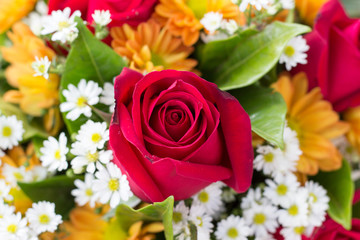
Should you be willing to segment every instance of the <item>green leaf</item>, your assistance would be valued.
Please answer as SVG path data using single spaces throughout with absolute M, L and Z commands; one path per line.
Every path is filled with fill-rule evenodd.
M 23 137 L 23 141 L 26 141 L 32 138 L 37 136 L 38 137 L 47 138 L 48 134 L 34 121 L 30 121 L 25 113 L 23 113 L 21 109 L 18 107 L 10 103 L 6 102 L 1 98 L 0 99 L 0 111 L 2 115 L 8 116 L 15 115 L 17 119 L 22 121 L 23 122 L 23 126 L 25 131 Z
M 190 223 L 190 239 L 193 240 L 198 240 L 197 237 L 198 236 L 197 233 L 197 227 L 194 225 L 196 224 Z
M 235 96 L 248 114 L 249 114 L 251 121 L 252 130 L 260 136 L 271 143 L 282 148 L 284 147 L 283 138 L 283 130 L 284 130 L 287 108 L 286 104 L 281 95 L 281 94 L 274 92 L 270 89 L 257 86 L 253 85 L 248 87 L 234 90 L 230 91 L 231 94 Z
M 352 211 L 352 204 L 354 192 L 354 184 L 351 178 L 351 169 L 347 161 L 345 159 L 340 170 L 329 172 L 319 172 L 313 179 L 325 188 L 330 199 L 328 213 L 331 218 L 338 223 L 348 230 L 351 229 Z
M 125 64 L 122 57 L 119 55 L 108 46 L 94 37 L 92 33 L 89 31 L 80 18 L 76 18 L 79 35 L 72 45 L 71 50 L 67 58 L 65 65 L 65 70 L 61 80 L 61 91 L 68 88 L 69 83 L 77 86 L 81 79 L 92 80 L 98 83 L 101 88 L 105 82 L 112 82 L 114 77 L 120 74 Z M 89 119 L 82 114 L 76 121 L 72 121 L 66 118 L 66 111 L 63 115 L 64 121 L 70 133 L 70 135 L 77 132 L 82 124 L 86 122 Z M 110 107 L 99 104 L 96 107 L 103 111 L 107 112 Z M 67 100 L 60 93 L 60 101 L 63 102 Z M 92 120 L 101 120 L 93 113 Z
M 288 41 L 297 35 L 305 33 L 311 30 L 308 26 L 298 24 L 278 22 L 274 22 L 266 27 L 264 31 L 254 34 L 254 30 L 249 30 L 242 35 L 236 36 L 221 42 L 215 42 L 208 47 L 205 46 L 200 57 L 200 69 L 204 74 L 204 78 L 212 81 L 218 85 L 221 90 L 229 90 L 244 87 L 252 84 L 257 81 L 267 73 L 278 61 Z M 221 60 L 213 57 L 217 55 Z M 224 60 L 222 56 L 227 56 Z M 205 66 L 212 66 L 210 68 Z
M 18 182 L 18 184 L 23 191 L 31 200 L 35 202 L 42 201 L 47 201 L 55 203 L 56 207 L 56 213 L 60 214 L 64 217 L 67 217 L 68 213 L 74 206 L 74 199 L 71 194 L 71 190 L 75 188 L 74 181 L 77 178 L 70 178 L 65 175 L 59 175 L 46 179 L 42 181 L 30 183 L 24 183 Z
M 139 210 L 135 210 L 124 204 L 119 205 L 116 210 L 116 217 L 111 223 L 107 229 L 105 233 L 105 240 L 120 239 L 126 239 L 130 226 L 136 222 L 140 221 L 144 221 L 145 223 L 162 221 L 164 225 L 165 230 L 165 234 L 166 240 L 173 240 L 172 220 L 174 200 L 172 195 L 162 202 L 158 202 L 140 209 Z

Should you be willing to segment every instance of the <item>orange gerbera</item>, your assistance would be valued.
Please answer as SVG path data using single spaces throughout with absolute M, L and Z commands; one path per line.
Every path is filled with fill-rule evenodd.
M 191 47 L 187 47 L 182 44 L 181 39 L 172 36 L 167 28 L 163 28 L 157 23 L 151 19 L 147 22 L 142 23 L 135 29 L 131 28 L 129 25 L 125 24 L 121 27 L 113 27 L 111 30 L 111 35 L 113 39 L 112 46 L 117 53 L 127 58 L 130 62 L 130 68 L 143 72 L 150 72 L 156 70 L 170 69 L 190 71 L 196 66 L 197 62 L 196 60 L 186 58 L 195 50 Z
M 60 227 L 61 231 L 57 238 L 63 240 L 103 240 L 106 228 L 109 224 L 101 217 L 109 210 L 109 206 L 104 206 L 102 213 L 98 214 L 96 213 L 94 208 L 90 208 L 87 204 L 86 206 L 74 208 L 70 213 L 70 220 L 63 223 Z
M 5 74 L 7 80 L 9 84 L 19 90 L 10 90 L 3 95 L 4 100 L 13 103 L 20 104 L 21 109 L 26 113 L 35 116 L 39 116 L 43 114 L 45 109 L 47 109 L 58 103 L 58 94 L 59 76 L 51 73 L 48 80 L 41 76 L 33 77 L 34 71 L 30 65 L 35 61 L 35 57 L 41 58 L 47 56 L 51 61 L 55 56 L 54 51 L 46 46 L 43 40 L 40 39 L 33 34 L 28 26 L 20 22 L 15 24 L 12 28 L 13 32 L 8 32 L 8 36 L 13 43 L 13 46 L 9 47 L 3 47 L 1 50 L 5 60 L 12 64 L 6 69 Z
M 191 46 L 199 39 L 200 31 L 203 27 L 200 21 L 206 12 L 218 12 L 222 14 L 224 19 L 230 19 L 239 20 L 240 13 L 239 11 L 239 7 L 231 2 L 231 0 L 160 0 L 158 5 L 155 8 L 155 18 L 164 25 L 167 24 L 171 33 L 176 36 L 180 36 L 186 46 Z
M 360 152 L 360 106 L 357 107 L 348 109 L 344 112 L 343 116 L 344 120 L 350 124 L 350 130 L 347 134 L 347 138 L 351 145 L 355 147 L 359 154 Z
M 18 21 L 24 17 L 33 9 L 35 4 L 37 0 L 0 0 L 0 34 L 4 33 L 5 31 L 11 27 L 14 23 Z
M 339 116 L 332 108 L 329 102 L 324 100 L 319 88 L 315 88 L 308 92 L 308 82 L 305 73 L 298 73 L 292 80 L 289 74 L 282 75 L 277 82 L 272 85 L 275 90 L 281 93 L 288 107 L 287 118 L 288 124 L 290 128 L 296 131 L 299 139 L 301 149 L 303 153 L 298 162 L 297 168 L 300 173 L 310 175 L 316 175 L 319 169 L 323 171 L 332 171 L 341 168 L 342 158 L 338 150 L 330 140 L 345 134 L 349 129 L 349 124 L 339 120 Z
M 299 13 L 301 18 L 308 24 L 312 26 L 314 23 L 316 17 L 320 9 L 328 0 L 296 0 L 295 3 L 296 3 L 296 7 Z

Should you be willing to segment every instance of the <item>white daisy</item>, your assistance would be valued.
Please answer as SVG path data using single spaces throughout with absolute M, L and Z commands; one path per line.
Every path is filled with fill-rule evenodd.
M 298 226 L 296 227 L 286 227 L 280 230 L 281 235 L 284 237 L 284 240 L 302 240 L 302 236 L 305 232 L 306 228 L 303 226 Z
M 33 76 L 42 76 L 46 79 L 50 78 L 49 77 L 49 69 L 51 65 L 51 62 L 47 56 L 43 57 L 45 58 L 40 58 L 40 60 L 37 56 L 35 57 L 36 61 L 32 63 L 32 68 L 34 69 L 35 73 Z
M 207 187 L 203 189 L 192 197 L 193 199 L 193 204 L 195 204 L 203 206 L 208 214 L 212 217 L 214 218 L 218 216 L 221 212 L 223 204 L 222 200 L 221 199 L 222 189 L 221 191 L 221 186 L 215 183 L 216 184 L 212 184 Z
M 280 2 L 282 6 L 283 9 L 288 9 L 290 10 L 295 8 L 295 4 L 294 0 L 280 0 Z
M 355 147 L 350 144 L 345 135 L 332 140 L 333 143 L 339 150 L 344 159 L 345 159 L 348 161 L 355 163 L 359 163 L 360 161 L 360 156 Z
M 256 8 L 259 12 L 262 8 L 264 8 L 266 9 L 270 3 L 270 1 L 268 0 L 242 0 L 240 5 L 239 8 L 241 12 L 243 12 L 247 9 L 248 5 L 252 5 L 251 6 Z
M 11 215 L 15 212 L 15 208 L 14 206 L 10 206 L 7 204 L 5 204 L 1 199 L 0 202 L 0 220 L 3 219 L 7 219 L 7 217 Z
M 229 35 L 233 35 L 239 27 L 236 21 L 232 19 L 230 20 L 224 20 L 226 19 L 222 20 L 221 24 L 221 28 L 225 30 Z
M 236 197 L 235 197 L 237 193 L 231 188 L 227 187 L 225 187 L 222 191 L 222 200 L 226 203 L 230 203 L 235 201 L 236 199 Z
M 81 142 L 76 142 L 72 144 L 72 146 L 71 153 L 77 156 L 71 161 L 71 165 L 74 170 L 75 173 L 77 174 L 82 172 L 84 167 L 86 167 L 86 171 L 90 173 L 94 173 L 96 168 L 95 164 L 96 164 L 97 160 L 104 164 L 106 164 L 110 162 L 113 158 L 113 154 L 111 150 L 106 150 L 99 151 L 96 149 L 90 150 L 84 147 L 83 143 Z
M 277 227 L 278 227 L 277 216 L 276 214 L 278 209 L 274 206 L 270 204 L 265 204 L 261 205 L 254 203 L 251 207 L 245 210 L 244 209 L 243 215 L 246 223 L 251 229 L 253 233 L 257 237 L 265 237 L 269 236 L 276 231 Z
M 189 216 L 189 221 L 191 221 L 197 228 L 197 239 L 210 240 L 210 233 L 212 232 L 213 224 L 211 223 L 212 219 L 206 212 L 207 211 L 204 206 L 196 204 L 193 203 L 190 209 Z
M 27 17 L 28 18 L 24 18 L 23 20 L 30 28 L 33 33 L 38 36 L 40 35 L 42 28 L 42 17 L 47 16 L 48 10 L 48 5 L 43 1 L 37 1 L 35 8 L 36 11 L 31 12 Z
M 18 212 L 18 213 L 7 216 L 6 218 L 0 219 L 0 239 L 9 240 L 22 240 L 27 239 L 27 231 L 28 233 L 27 221 L 26 219 L 21 217 L 21 213 Z
M 221 240 L 245 240 L 249 239 L 247 237 L 251 235 L 251 230 L 245 223 L 244 219 L 243 219 L 238 216 L 230 215 L 229 217 L 220 221 L 217 226 L 217 229 L 215 233 L 216 239 Z
M 17 182 L 30 182 L 32 178 L 31 174 L 28 170 L 27 172 L 24 166 L 16 167 L 11 166 L 5 163 L 2 170 L 2 174 L 4 175 L 6 182 L 7 182 L 13 187 L 17 187 Z
M 7 184 L 4 180 L 0 179 L 0 201 L 4 201 L 2 200 L 8 201 L 12 201 L 14 196 L 10 195 L 11 185 Z
M 216 32 L 213 34 L 206 34 L 203 32 L 201 32 L 200 36 L 201 40 L 205 43 L 208 43 L 214 41 L 226 39 L 228 38 L 228 35 L 226 33 L 220 32 Z
M 60 223 L 62 223 L 62 218 L 61 216 L 56 214 L 55 211 L 55 204 L 50 202 L 43 201 L 39 201 L 41 202 L 33 203 L 31 208 L 27 210 L 26 214 L 26 218 L 27 218 L 29 223 L 29 227 L 35 231 L 38 234 L 45 232 L 54 232 L 57 228 Z
M 77 87 L 72 84 L 68 84 L 68 89 L 63 90 L 63 94 L 67 101 L 60 104 L 60 108 L 61 112 L 68 112 L 66 118 L 73 121 L 77 119 L 82 113 L 87 117 L 91 117 L 92 113 L 91 106 L 97 104 L 99 101 L 99 95 L 101 94 L 102 90 L 97 83 L 91 80 L 87 82 L 85 79 L 81 79 Z
M 105 142 L 109 140 L 109 130 L 107 130 L 107 126 L 105 122 L 99 123 L 101 122 L 95 122 L 91 120 L 89 120 L 84 124 L 82 125 L 76 137 L 76 140 L 80 142 L 83 146 L 85 148 L 92 150 L 97 149 L 95 148 L 101 149 L 105 146 Z
M 173 220 L 173 225 L 174 235 L 180 234 L 183 230 L 184 226 L 187 225 L 189 212 L 189 208 L 186 206 L 184 201 L 181 201 L 177 203 L 173 210 L 173 217 L 172 222 Z
M 1 157 L 5 156 L 5 152 L 1 149 L 0 150 L 0 157 Z M 0 160 L 0 167 L 1 165 L 1 158 Z
M 107 26 L 112 20 L 111 18 L 111 14 L 109 10 L 95 10 L 93 14 L 91 15 L 95 23 L 100 26 L 103 27 Z
M 309 197 L 308 201 L 309 205 L 309 222 L 312 226 L 316 226 L 317 227 L 321 225 L 323 221 L 325 221 L 326 212 L 329 206 L 329 202 L 330 200 L 325 189 L 317 183 L 312 181 L 309 181 L 305 183 L 305 187 L 309 193 Z
M 302 154 L 300 147 L 299 139 L 298 139 L 296 131 L 293 130 L 286 126 L 284 129 L 284 141 L 285 147 L 283 151 L 284 159 L 278 167 L 278 172 L 282 173 L 284 174 L 288 172 L 292 172 L 296 171 L 296 166 L 299 159 Z
M 280 64 L 285 63 L 286 70 L 289 71 L 298 64 L 307 64 L 307 56 L 306 52 L 309 50 L 309 46 L 307 44 L 305 39 L 301 36 L 297 36 L 289 41 L 285 47 L 279 61 Z
M 274 148 L 271 146 L 268 145 L 264 146 L 259 146 L 255 149 L 258 154 L 254 160 L 254 167 L 257 171 L 261 171 L 265 174 L 267 175 L 271 175 L 275 172 L 276 172 L 280 164 L 278 163 L 283 161 L 283 156 L 281 150 L 278 148 Z
M 200 21 L 200 22 L 209 33 L 211 34 L 213 33 L 221 27 L 223 16 L 221 13 L 217 12 L 209 12 L 207 13 L 206 13 Z
M 48 174 L 48 169 L 42 166 L 34 166 L 31 170 L 27 171 L 30 173 L 31 179 L 32 182 L 41 181 L 47 178 Z
M 108 82 L 107 81 L 104 85 L 104 89 L 103 90 L 102 95 L 100 98 L 100 102 L 104 104 L 109 106 L 109 110 L 112 114 L 114 112 L 115 106 L 114 89 L 114 85 Z
M 295 192 L 290 195 L 288 199 L 282 206 L 285 209 L 280 209 L 278 212 L 278 220 L 281 225 L 285 227 L 307 226 L 309 222 L 308 221 L 308 211 L 309 205 L 307 200 L 309 195 L 307 189 L 303 188 L 299 188 L 298 191 Z
M 95 198 L 94 193 L 93 187 L 94 179 L 93 175 L 89 174 L 85 174 L 85 181 L 82 181 L 78 179 L 75 180 L 74 183 L 77 188 L 72 190 L 71 193 L 75 198 L 75 202 L 80 206 L 84 206 L 85 204 L 89 203 L 90 207 L 95 207 L 95 203 L 97 199 Z
M 22 142 L 24 132 L 26 132 L 24 130 L 22 121 L 18 120 L 17 120 L 16 116 L 12 115 L 12 116 L 5 117 L 7 116 L 0 116 L 0 148 L 5 150 L 6 149 L 12 149 L 13 147 L 18 145 L 21 140 Z
M 120 170 L 115 164 L 111 162 L 106 165 L 106 169 L 101 163 L 97 162 L 97 168 L 99 171 L 95 173 L 96 178 L 93 184 L 93 188 L 95 192 L 95 196 L 101 203 L 105 204 L 110 201 L 110 207 L 114 208 L 121 202 L 126 202 L 133 194 L 130 189 L 129 183 L 126 176 L 122 174 Z
M 274 179 L 274 181 L 269 179 L 265 181 L 268 186 L 265 187 L 264 192 L 264 196 L 267 198 L 275 205 L 287 206 L 289 199 L 297 190 L 299 186 L 299 184 L 295 175 L 291 174 L 286 174 L 288 175 L 277 175 Z
M 41 32 L 42 35 L 53 34 L 51 38 L 52 41 L 59 41 L 63 43 L 66 43 L 69 39 L 69 34 L 71 34 L 78 33 L 78 29 L 76 27 L 77 23 L 75 21 L 75 16 L 80 17 L 82 13 L 78 10 L 76 10 L 71 16 L 71 9 L 68 7 L 63 10 L 64 11 L 59 10 L 55 11 L 52 11 L 51 15 L 43 18 L 42 24 L 43 28 Z
M 262 191 L 258 186 L 255 190 L 252 188 L 249 189 L 246 196 L 242 198 L 241 203 L 241 208 L 244 210 L 252 207 L 253 204 L 260 204 L 258 205 L 266 204 L 269 202 L 265 197 L 264 199 L 262 195 Z
M 48 171 L 55 171 L 55 170 L 59 171 L 64 170 L 68 167 L 68 163 L 66 160 L 66 154 L 67 154 L 69 150 L 66 145 L 67 145 L 67 139 L 65 135 L 66 134 L 62 132 L 59 137 L 59 141 L 54 138 L 55 137 L 49 137 L 47 141 L 46 139 L 43 143 L 43 147 L 39 149 L 42 155 L 40 158 L 41 161 L 43 166 L 48 168 Z

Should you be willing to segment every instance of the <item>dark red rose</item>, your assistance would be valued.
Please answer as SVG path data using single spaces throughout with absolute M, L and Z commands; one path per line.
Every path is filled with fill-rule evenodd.
M 308 55 L 308 64 L 298 66 L 294 72 L 305 71 L 309 79 L 310 87 L 319 86 L 325 98 L 333 104 L 335 110 L 342 111 L 349 107 L 354 107 L 360 105 L 360 19 L 350 19 L 346 14 L 339 0 L 331 0 L 323 6 L 320 12 L 313 31 L 305 36 L 310 48 Z
M 63 9 L 67 7 L 70 7 L 72 11 L 79 10 L 82 12 L 82 17 L 86 20 L 91 24 L 93 20 L 91 15 L 93 14 L 95 10 L 109 10 L 111 14 L 112 22 L 108 25 L 111 27 L 116 26 L 120 26 L 125 23 L 130 24 L 128 25 L 136 26 L 140 23 L 145 21 L 150 17 L 153 12 L 157 0 L 49 0 L 49 13 L 54 10 Z
M 162 201 L 172 194 L 176 200 L 186 199 L 210 184 L 217 181 L 223 181 L 238 192 L 245 192 L 251 184 L 252 172 L 253 150 L 251 144 L 251 129 L 249 117 L 236 99 L 228 93 L 219 90 L 216 85 L 205 80 L 190 72 L 171 70 L 150 73 L 145 76 L 135 71 L 125 68 L 115 81 L 115 90 L 116 108 L 110 128 L 110 146 L 114 153 L 114 161 L 128 177 L 131 188 L 135 194 L 143 200 L 152 202 Z

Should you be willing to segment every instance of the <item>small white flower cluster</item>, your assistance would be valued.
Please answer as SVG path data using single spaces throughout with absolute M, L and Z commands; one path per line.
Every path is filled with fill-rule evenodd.
M 15 213 L 15 208 L 4 203 L 5 202 L 0 201 L 0 239 L 23 240 L 25 239 L 30 240 L 37 240 L 39 235 L 44 232 L 54 232 L 62 222 L 62 216 L 55 214 L 55 204 L 45 201 L 32 204 L 32 207 L 28 209 L 24 218 L 19 212 Z
M 51 64 L 51 62 L 47 56 L 43 57 L 45 58 L 41 58 L 39 59 L 36 55 L 35 60 L 32 64 L 32 67 L 35 72 L 33 76 L 41 76 L 48 80 L 49 76 L 49 71 Z
M 92 13 L 92 17 L 93 19 L 95 24 L 100 26 L 101 27 L 105 27 L 112 21 L 111 16 L 111 14 L 109 10 L 95 10 L 93 14 Z
M 200 21 L 200 22 L 204 27 L 207 30 L 208 34 L 204 33 L 201 34 L 201 39 L 206 43 L 210 42 L 211 41 L 225 39 L 235 33 L 239 27 L 236 21 L 234 20 L 229 20 L 223 19 L 223 15 L 221 13 L 217 12 L 209 12 L 204 15 L 204 16 Z
M 301 36 L 297 36 L 289 41 L 284 49 L 283 53 L 280 57 L 279 62 L 280 64 L 285 63 L 286 70 L 289 71 L 294 67 L 295 67 L 299 64 L 307 64 L 307 57 L 308 55 L 306 53 L 310 48 L 307 44 L 306 40 Z
M 326 194 L 326 190 L 317 183 L 310 181 L 306 182 L 305 186 L 301 187 L 297 181 L 296 176 L 291 173 L 286 175 L 277 175 L 274 180 L 266 179 L 266 186 L 263 190 L 259 188 L 249 190 L 247 196 L 242 199 L 241 207 L 246 224 L 251 230 L 251 235 L 253 235 L 258 239 L 271 239 L 273 235 L 280 226 L 282 227 L 280 232 L 286 240 L 301 240 L 302 235 L 310 235 L 315 227 L 320 227 L 325 218 L 328 207 L 329 198 Z
M 18 187 L 16 182 L 23 182 L 27 183 L 31 182 L 40 181 L 45 179 L 49 176 L 48 175 L 47 169 L 41 166 L 35 166 L 30 169 L 26 170 L 25 166 L 15 167 L 5 163 L 2 168 L 2 173 L 5 178 L 6 182 L 12 187 Z
M 18 145 L 21 140 L 22 142 L 24 132 L 23 123 L 22 121 L 17 119 L 15 115 L 9 116 L 5 116 L 0 114 L 0 157 L 4 156 L 4 151 L 8 149 L 12 149 L 13 147 Z
M 108 106 L 109 106 L 109 112 L 112 113 L 114 112 L 115 107 L 114 84 L 107 82 L 105 83 L 104 84 L 104 88 L 100 98 L 100 103 L 104 104 Z
M 92 174 L 87 173 L 85 176 L 85 181 L 75 180 L 76 189 L 72 190 L 72 194 L 75 198 L 76 203 L 81 206 L 82 206 L 88 203 L 92 207 L 94 207 L 96 202 L 101 202 L 99 203 L 105 204 L 109 203 L 111 208 L 115 208 L 118 204 L 127 202 L 133 195 L 130 189 L 129 183 L 126 175 L 122 174 L 121 170 L 115 164 L 110 162 L 104 166 L 101 163 L 97 162 L 96 166 L 97 170 L 95 173 L 95 179 Z
M 34 11 L 33 11 L 29 14 L 27 18 L 23 19 L 23 20 L 30 28 L 33 33 L 38 36 L 41 35 L 42 25 L 42 18 L 48 14 L 48 5 L 44 2 L 46 1 L 39 0 L 41 1 L 37 1 Z
M 78 34 L 78 30 L 76 26 L 75 17 L 81 17 L 81 11 L 77 10 L 71 14 L 71 9 L 68 7 L 63 10 L 52 11 L 51 15 L 42 17 L 41 21 L 42 25 L 41 35 L 45 35 L 52 34 L 51 39 L 53 41 L 59 41 L 63 44 L 72 42 L 77 38 Z
M 285 127 L 284 132 L 284 143 L 285 145 L 284 150 L 269 145 L 259 146 L 257 147 L 256 151 L 258 154 L 254 160 L 254 168 L 258 171 L 262 171 L 266 175 L 270 175 L 274 177 L 285 173 L 292 172 L 296 171 L 296 166 L 300 156 L 302 155 L 302 151 L 300 150 L 299 141 L 297 137 L 297 133 L 289 128 L 290 127 Z
M 242 1 L 236 0 L 232 0 L 233 4 L 239 5 L 239 9 L 241 12 L 245 12 L 248 8 L 250 4 L 250 8 L 254 8 L 258 11 L 260 11 L 263 9 L 267 10 L 269 14 L 273 15 L 274 14 L 278 11 L 282 9 L 293 9 L 295 6 L 294 0 L 240 0 Z

